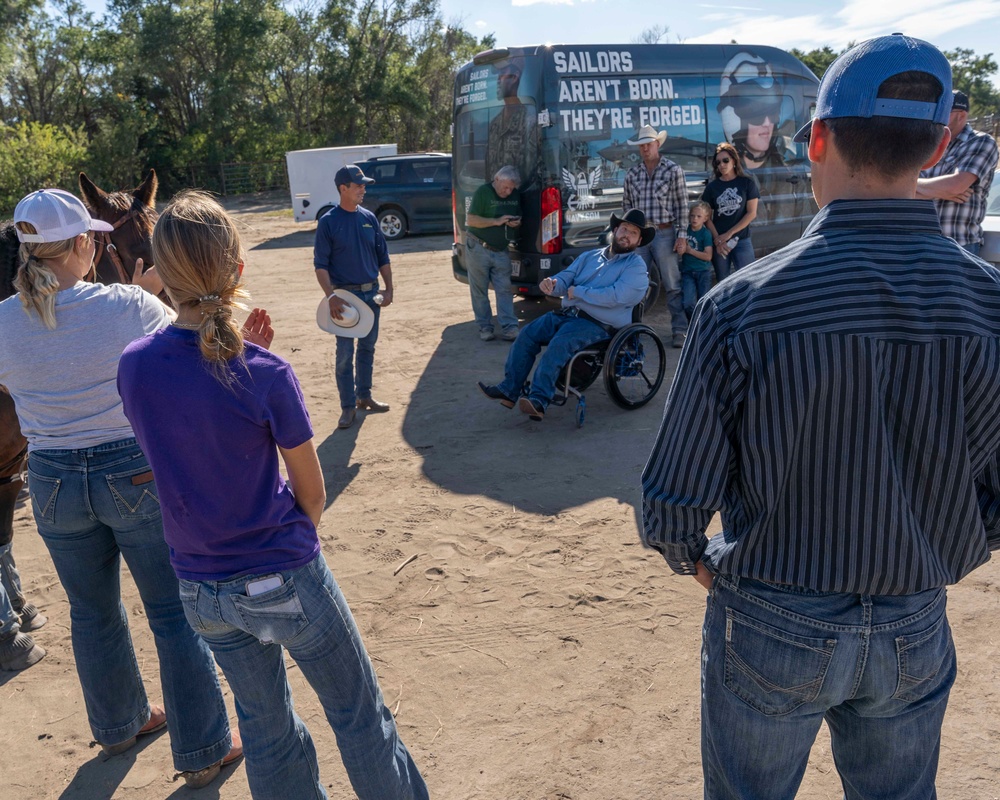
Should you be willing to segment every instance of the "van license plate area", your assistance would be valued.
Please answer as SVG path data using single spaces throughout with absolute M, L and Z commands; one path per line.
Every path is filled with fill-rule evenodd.
M 511 259 L 512 277 L 517 278 L 521 276 L 521 268 L 522 262 L 518 259 Z

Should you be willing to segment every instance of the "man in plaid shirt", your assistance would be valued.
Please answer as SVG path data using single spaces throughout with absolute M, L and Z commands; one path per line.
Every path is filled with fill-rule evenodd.
M 647 264 L 651 280 L 656 276 L 666 292 L 667 305 L 670 312 L 674 348 L 683 347 L 688 325 L 688 320 L 683 308 L 678 258 L 685 252 L 688 220 L 688 202 L 685 177 L 682 167 L 669 159 L 660 156 L 659 149 L 667 138 L 666 131 L 658 132 L 651 126 L 643 126 L 634 140 L 629 140 L 628 145 L 638 145 L 642 162 L 631 168 L 626 175 L 623 190 L 623 210 L 638 209 L 643 212 L 648 223 L 656 227 L 656 235 L 651 243 L 636 250 Z
M 998 162 L 998 150 L 996 141 L 987 133 L 974 131 L 968 123 L 969 98 L 964 92 L 955 89 L 949 123 L 952 140 L 944 156 L 934 167 L 922 171 L 918 183 L 917 198 L 934 200 L 944 234 L 952 238 L 974 255 L 978 255 L 983 241 L 982 221 L 986 211 L 986 201 Z

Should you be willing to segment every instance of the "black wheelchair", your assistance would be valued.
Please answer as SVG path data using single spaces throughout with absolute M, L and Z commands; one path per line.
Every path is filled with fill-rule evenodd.
M 647 404 L 659 390 L 665 375 L 665 348 L 660 338 L 650 326 L 641 322 L 643 307 L 641 303 L 632 309 L 632 323 L 616 330 L 609 339 L 603 340 L 576 353 L 561 371 L 556 383 L 557 392 L 551 403 L 555 405 L 564 406 L 571 396 L 577 398 L 576 417 L 577 427 L 583 427 L 586 415 L 586 403 L 584 392 L 602 375 L 607 392 L 615 404 L 626 410 L 635 410 Z

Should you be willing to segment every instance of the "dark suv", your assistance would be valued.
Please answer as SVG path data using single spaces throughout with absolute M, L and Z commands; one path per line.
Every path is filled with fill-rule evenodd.
M 366 176 L 374 179 L 377 183 L 368 185 L 363 206 L 377 215 L 383 235 L 390 240 L 400 239 L 408 233 L 450 232 L 452 227 L 451 184 L 451 154 L 425 153 L 379 157 L 357 164 Z

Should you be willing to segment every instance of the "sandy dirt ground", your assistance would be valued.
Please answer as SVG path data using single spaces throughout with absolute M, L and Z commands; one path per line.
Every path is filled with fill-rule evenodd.
M 349 431 L 336 431 L 339 404 L 332 376 L 334 339 L 319 331 L 313 318 L 320 295 L 311 264 L 314 224 L 296 225 L 284 209 L 287 197 L 233 202 L 246 229 L 248 281 L 256 302 L 270 310 L 277 333 L 272 349 L 293 363 L 307 396 L 326 479 L 328 506 L 319 532 L 325 554 L 352 607 L 405 741 L 425 775 L 432 797 L 519 800 L 619 800 L 702 797 L 699 745 L 699 643 L 705 593 L 692 579 L 674 576 L 659 557 L 639 545 L 636 520 L 639 476 L 656 431 L 667 387 L 645 408 L 629 413 L 614 406 L 599 383 L 589 391 L 587 425 L 577 430 L 570 407 L 551 409 L 542 424 L 481 397 L 474 382 L 499 380 L 508 345 L 479 342 L 466 287 L 452 279 L 449 236 L 413 237 L 391 246 L 397 301 L 384 312 L 376 360 L 375 398 L 391 403 L 391 413 L 364 417 Z M 91 738 L 71 650 L 67 602 L 27 506 L 18 509 L 14 550 L 28 594 L 50 618 L 36 637 L 49 653 L 41 663 L 22 673 L 0 673 L 0 798 L 160 800 L 193 794 L 173 774 L 167 734 L 157 735 L 123 756 L 105 759 Z M 950 615 L 959 653 L 959 674 L 943 729 L 939 797 L 984 800 L 1000 798 L 1000 567 L 987 564 L 950 592 Z M 295 666 L 289 663 L 296 706 L 316 740 L 323 780 L 332 798 L 354 797 L 320 706 Z M 150 698 L 160 699 L 156 656 L 135 587 L 126 575 L 123 597 Z M 825 727 L 815 745 L 799 797 L 815 799 L 841 796 Z M 197 793 L 206 800 L 250 797 L 242 764 Z M 518 315 L 529 320 L 546 309 L 539 302 L 517 301 Z M 662 333 L 670 329 L 662 302 L 646 319 Z M 680 352 L 668 348 L 668 381 Z

